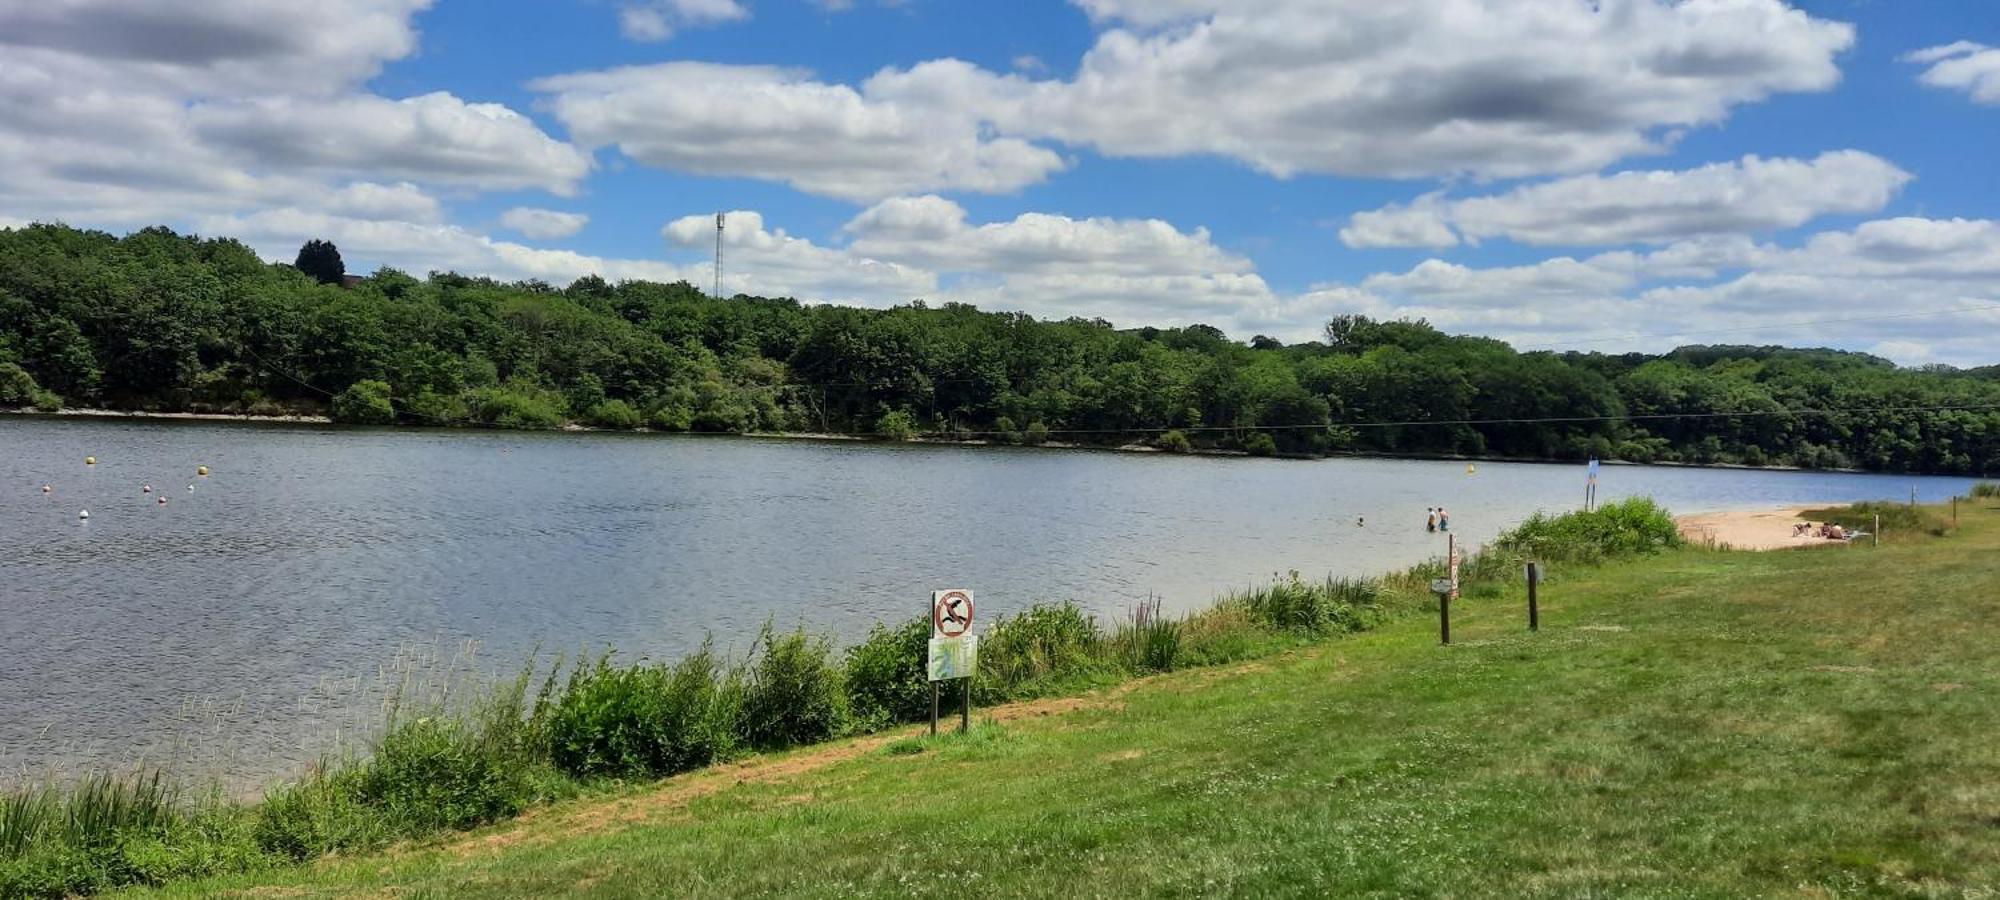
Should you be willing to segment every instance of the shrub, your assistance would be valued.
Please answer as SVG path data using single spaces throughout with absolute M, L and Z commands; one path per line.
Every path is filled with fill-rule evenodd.
M 1247 605 L 1239 600 L 1225 599 L 1208 608 L 1188 616 L 1181 621 L 1177 665 L 1200 666 L 1221 664 L 1250 658 L 1258 655 L 1282 638 L 1260 624 L 1251 614 Z
M 1011 617 L 1001 617 L 979 638 L 979 675 L 974 688 L 983 703 L 1045 693 L 1104 673 L 1101 653 L 1103 638 L 1093 619 L 1071 603 L 1035 605 Z
M 550 757 L 562 770 L 579 775 L 643 776 L 669 774 L 703 766 L 731 752 L 738 697 L 733 678 L 726 676 L 710 644 L 675 666 L 612 666 L 607 655 L 592 665 L 579 665 L 566 687 L 547 710 L 545 728 Z
M 763 650 L 751 670 L 751 676 L 742 702 L 741 733 L 750 745 L 763 748 L 780 748 L 821 741 L 837 734 L 845 727 L 847 711 L 839 667 L 831 661 L 832 643 L 826 637 L 808 635 L 803 629 L 777 635 L 768 622 L 757 641 Z
M 0 407 L 22 407 L 32 405 L 38 395 L 42 390 L 33 377 L 18 365 L 11 362 L 0 362 Z
M 1981 481 L 1972 486 L 1968 496 L 1975 498 L 2000 498 L 2000 482 L 1993 482 Z
M 350 424 L 378 425 L 394 423 L 395 411 L 391 401 L 389 385 L 379 380 L 365 379 L 356 382 L 332 399 L 331 414 L 335 421 Z
M 696 396 L 693 390 L 684 386 L 677 386 L 668 389 L 654 409 L 647 416 L 647 426 L 657 430 L 680 432 L 689 430 L 693 425 Z
M 1509 578 L 1528 560 L 1593 565 L 1620 557 L 1649 554 L 1684 543 L 1671 514 L 1649 498 L 1635 497 L 1601 506 L 1589 512 L 1577 511 L 1553 517 L 1539 512 L 1499 537 L 1461 566 L 1461 578 Z
M 482 389 L 475 394 L 474 412 L 480 422 L 497 427 L 521 429 L 550 429 L 562 426 L 564 406 L 560 395 L 527 385 L 511 384 L 506 387 Z
M 917 720 L 928 714 L 930 694 L 927 667 L 928 645 L 932 627 L 929 618 L 919 617 L 892 628 L 877 624 L 862 642 L 848 649 L 845 662 L 845 681 L 850 711 L 859 726 L 874 729 L 896 722 Z
M 1158 436 L 1154 442 L 1154 446 L 1164 451 L 1179 453 L 1186 453 L 1192 451 L 1192 445 L 1186 434 L 1179 430 L 1169 430 Z
M 32 396 L 32 404 L 37 411 L 48 413 L 59 412 L 64 406 L 63 398 L 52 391 L 44 390 L 37 390 Z
M 875 433 L 884 439 L 898 441 L 908 440 L 916 434 L 916 426 L 913 418 L 908 411 L 899 409 L 890 411 L 879 418 L 875 426 Z
M 523 766 L 502 747 L 490 746 L 476 730 L 450 717 L 425 716 L 394 725 L 384 737 L 356 783 L 361 801 L 377 809 L 393 832 L 402 836 L 416 836 L 444 829 L 465 829 L 516 814 L 525 804 L 529 791 Z
M 1023 435 L 1012 418 L 1005 416 L 1000 416 L 994 422 L 993 429 L 999 441 L 1008 444 L 1020 444 L 1024 440 Z
M 1230 596 L 1227 602 L 1241 603 L 1253 620 L 1274 631 L 1310 636 L 1358 631 L 1374 625 L 1382 616 L 1382 587 L 1374 580 L 1329 578 L 1316 582 L 1307 582 L 1295 571 L 1267 585 Z
M 622 430 L 636 429 L 642 423 L 639 414 L 626 402 L 616 399 L 609 399 L 597 403 L 588 408 L 584 415 L 585 422 L 593 427 Z
M 1045 424 L 1039 421 L 1034 421 L 1027 426 L 1023 433 L 1023 442 L 1029 445 L 1041 445 L 1049 439 L 1049 429 Z
M 1277 451 L 1276 442 L 1270 434 L 1263 432 L 1258 432 L 1251 435 L 1242 443 L 1246 452 L 1253 456 L 1268 457 L 1276 455 Z
M 299 861 L 339 851 L 379 846 L 391 838 L 385 822 L 363 804 L 359 782 L 362 773 L 357 765 L 343 764 L 329 768 L 325 765 L 299 782 L 283 785 L 267 793 L 263 803 L 258 806 L 253 833 L 258 847 L 267 852 Z

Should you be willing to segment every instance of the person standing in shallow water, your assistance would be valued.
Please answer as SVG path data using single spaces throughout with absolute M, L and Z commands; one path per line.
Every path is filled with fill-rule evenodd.
M 1448 514 L 1443 507 L 1438 507 L 1436 511 L 1439 531 L 1449 531 L 1449 519 Z
M 1427 532 L 1434 533 L 1438 531 L 1438 524 L 1439 524 L 1437 511 L 1433 508 L 1427 508 L 1427 521 L 1426 526 Z

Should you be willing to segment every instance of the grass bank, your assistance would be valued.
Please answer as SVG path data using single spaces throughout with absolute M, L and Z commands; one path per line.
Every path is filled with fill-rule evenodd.
M 1559 566 L 1543 593 L 1543 632 L 1524 632 L 1519 591 L 1509 587 L 1455 606 L 1454 647 L 1438 648 L 1431 620 L 1409 616 L 1342 640 L 1296 647 L 1256 662 L 1164 674 L 1071 700 L 995 710 L 967 737 L 882 736 L 775 755 L 553 807 L 464 837 L 402 850 L 169 887 L 162 895 L 604 896 L 1209 894 L 1308 895 L 1985 896 L 2000 878 L 2000 570 L 2000 503 L 1963 503 L 1960 530 L 1829 552 L 1727 553 L 1688 549 L 1584 572 Z

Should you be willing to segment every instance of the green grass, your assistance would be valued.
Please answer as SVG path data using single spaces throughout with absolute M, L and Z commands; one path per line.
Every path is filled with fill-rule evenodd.
M 1493 589 L 1454 605 L 1453 647 L 1438 647 L 1434 619 L 1407 615 L 1360 634 L 1304 645 L 1248 664 L 1181 671 L 980 722 L 967 737 L 897 734 L 771 756 L 555 806 L 522 820 L 397 851 L 170 886 L 161 896 L 249 895 L 458 897 L 1279 895 L 1474 896 L 1989 896 L 2000 879 L 2000 514 L 2000 510 L 1974 506 L 1953 533 L 1866 546 L 1758 554 L 1679 549 L 1598 570 L 1570 568 L 1542 589 L 1542 632 L 1526 633 L 1519 587 Z M 1197 647 L 1211 627 L 1190 619 L 1178 639 Z M 1246 604 L 1226 604 L 1208 615 L 1250 617 Z

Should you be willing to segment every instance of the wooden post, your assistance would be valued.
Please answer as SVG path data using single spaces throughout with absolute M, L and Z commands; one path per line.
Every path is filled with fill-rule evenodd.
M 1955 494 L 1952 498 L 1952 520 L 1954 528 L 1958 526 L 1958 509 L 1959 497 Z
M 1448 646 L 1450 643 L 1449 620 L 1449 611 L 1450 593 L 1439 593 L 1440 611 L 1440 644 Z
M 1878 512 L 1873 519 L 1873 528 L 1871 538 L 1874 547 L 1879 547 L 1881 530 L 1880 516 Z
M 1530 632 L 1538 631 L 1538 609 L 1537 600 L 1538 568 L 1537 563 L 1531 561 L 1526 564 L 1527 577 L 1528 617 Z
M 969 730 L 969 719 L 971 703 L 971 678 L 968 674 L 963 680 L 960 734 L 966 734 Z
M 1455 534 L 1448 534 L 1448 576 L 1451 582 L 1451 596 L 1456 597 L 1459 592 L 1459 578 L 1458 557 L 1455 546 Z
M 940 689 L 937 682 L 931 681 L 932 697 L 930 724 L 930 735 L 935 737 L 937 733 L 940 699 Z

